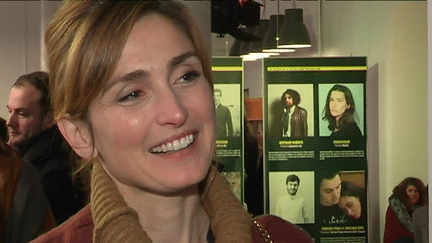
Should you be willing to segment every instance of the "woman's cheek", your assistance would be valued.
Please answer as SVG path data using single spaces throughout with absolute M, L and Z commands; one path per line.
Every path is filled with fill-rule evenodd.
M 110 138 L 108 139 L 118 146 L 128 146 L 132 144 L 140 141 L 143 135 L 142 133 L 146 130 L 143 126 L 142 118 L 133 116 L 128 116 L 124 114 L 116 114 L 118 115 L 113 114 L 117 119 L 113 118 L 106 121 L 109 122 L 109 128 L 106 129 L 106 131 L 111 131 Z

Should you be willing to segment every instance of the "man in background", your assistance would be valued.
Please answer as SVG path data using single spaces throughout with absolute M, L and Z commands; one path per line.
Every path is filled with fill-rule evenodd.
M 72 164 L 70 151 L 66 145 L 55 123 L 51 107 L 48 90 L 48 74 L 44 72 L 34 72 L 20 76 L 14 84 L 9 96 L 7 107 L 9 111 L 9 116 L 7 122 L 8 132 L 9 136 L 8 145 L 15 149 L 24 162 L 29 162 L 35 167 L 42 186 L 49 201 L 56 220 L 59 225 L 82 208 L 85 204 L 85 194 L 78 186 L 74 184 L 71 176 L 72 168 Z
M 308 137 L 307 113 L 306 109 L 299 106 L 300 100 L 300 94 L 295 90 L 291 89 L 287 89 L 281 96 L 281 101 L 283 105 L 284 109 L 284 113 L 282 119 L 282 137 Z
M 217 139 L 231 137 L 233 134 L 233 127 L 231 115 L 229 108 L 221 104 L 222 91 L 219 89 L 214 89 L 214 98 L 216 110 L 217 130 Z
M 296 196 L 299 187 L 300 181 L 299 177 L 294 174 L 290 174 L 286 179 L 286 184 L 288 195 L 284 195 L 279 198 L 277 202 L 277 205 L 275 214 L 280 217 L 292 223 L 297 224 L 304 223 L 308 223 L 308 219 L 306 215 L 306 207 L 305 209 L 306 204 L 304 198 Z
M 347 222 L 347 218 L 343 211 L 339 208 L 338 203 L 340 198 L 341 186 L 341 181 L 340 177 L 339 172 L 326 172 L 322 176 L 320 184 L 320 191 L 321 219 L 324 224 L 338 224 Z

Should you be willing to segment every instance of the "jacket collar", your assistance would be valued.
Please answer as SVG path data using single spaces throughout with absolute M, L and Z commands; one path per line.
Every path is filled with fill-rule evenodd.
M 389 198 L 389 203 L 393 211 L 400 222 L 409 232 L 413 232 L 412 224 L 412 220 L 410 215 L 407 209 L 400 199 L 395 195 L 393 193 Z

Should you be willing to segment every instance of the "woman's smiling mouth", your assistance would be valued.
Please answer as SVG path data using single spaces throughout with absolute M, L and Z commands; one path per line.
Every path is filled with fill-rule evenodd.
M 173 142 L 168 142 L 159 146 L 154 147 L 149 151 L 152 153 L 164 153 L 174 151 L 176 151 L 187 147 L 194 142 L 194 136 L 193 134 L 189 134 L 177 140 L 178 139 L 171 141 Z

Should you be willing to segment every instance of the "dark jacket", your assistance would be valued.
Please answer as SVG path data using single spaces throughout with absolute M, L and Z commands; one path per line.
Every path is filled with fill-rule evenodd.
M 26 146 L 18 149 L 22 156 L 22 160 L 29 162 L 35 167 L 42 186 L 49 201 L 57 223 L 60 224 L 80 210 L 85 204 L 85 193 L 78 185 L 73 182 L 71 174 L 72 172 L 72 165 L 71 156 L 64 140 L 57 127 L 55 126 L 44 131 L 31 140 Z
M 348 218 L 344 212 L 340 209 L 338 205 L 326 206 L 320 204 L 320 209 L 319 211 L 321 215 L 321 219 L 323 224 L 344 224 L 348 222 Z
M 7 147 L 3 143 L 3 148 L 0 144 L 0 199 L 1 203 L 0 212 L 0 242 L 21 243 L 26 243 L 40 235 L 50 230 L 56 226 L 56 223 L 53 215 L 38 179 L 36 172 L 32 165 L 26 162 L 23 162 L 11 152 L 2 149 Z
M 332 132 L 331 135 L 332 136 L 340 138 L 355 138 L 362 137 L 362 134 L 356 122 L 352 121 L 352 122 L 346 124 L 342 127 L 336 132 Z
M 290 126 L 291 128 L 290 137 L 307 137 L 308 135 L 307 115 L 307 111 L 303 108 L 298 106 L 295 106 L 294 111 L 291 116 L 290 119 Z M 284 111 L 283 119 L 282 124 L 283 122 L 282 134 L 286 133 L 285 128 L 286 130 L 286 121 L 289 110 L 287 108 L 285 113 Z

